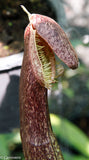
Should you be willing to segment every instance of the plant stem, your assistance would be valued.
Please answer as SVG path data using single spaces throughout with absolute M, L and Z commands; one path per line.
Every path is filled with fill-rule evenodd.
M 41 86 L 38 82 L 34 75 L 33 70 L 29 56 L 30 54 L 30 50 L 29 45 L 30 41 L 29 36 L 30 38 L 30 33 L 25 36 L 24 44 L 25 42 L 25 51 L 22 68 L 21 72 L 20 85 L 20 129 L 22 142 L 23 146 L 23 150 L 25 158 L 25 160 L 63 160 L 60 149 L 57 143 L 56 139 L 53 134 L 51 127 L 49 116 L 48 106 L 47 95 L 47 89 Z

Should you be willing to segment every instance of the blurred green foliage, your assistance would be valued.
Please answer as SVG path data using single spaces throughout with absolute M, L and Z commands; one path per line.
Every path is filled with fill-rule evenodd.
M 63 141 L 63 143 L 65 143 L 69 145 L 70 146 L 71 146 L 81 154 L 87 157 L 89 157 L 89 139 L 79 128 L 69 121 L 67 119 L 61 118 L 59 116 L 52 114 L 51 115 L 51 121 L 53 130 L 56 136 L 57 137 Z M 80 155 L 79 158 L 80 160 Z M 75 157 L 74 160 L 76 159 Z
M 54 114 L 52 114 L 50 115 L 52 127 L 55 134 L 57 138 L 61 140 L 63 144 L 70 146 L 68 147 L 73 147 L 78 153 L 78 155 L 75 155 L 71 153 L 64 150 L 63 152 L 64 158 L 66 160 L 89 160 L 89 138 L 75 125 L 66 119 L 60 117 Z M 0 135 L 0 157 L 8 156 L 11 157 L 16 157 L 22 160 L 24 160 L 22 151 L 21 146 L 21 141 L 20 137 L 19 130 L 15 131 L 11 132 L 13 133 L 8 134 L 4 134 Z M 20 149 L 17 153 L 16 149 L 19 145 L 20 147 Z

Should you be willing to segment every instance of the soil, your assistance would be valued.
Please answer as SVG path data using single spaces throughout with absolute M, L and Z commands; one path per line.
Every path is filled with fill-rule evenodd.
M 49 16 L 53 18 L 55 18 L 56 17 L 54 12 L 50 6 L 47 2 L 48 1 L 40 0 L 30 0 L 24 1 L 26 0 L 14 1 L 7 0 L 5 1 L 1 0 L 0 3 L 0 13 L 1 11 L 0 18 L 0 57 L 4 57 L 10 55 L 18 53 L 24 50 L 24 43 L 23 45 L 24 40 L 23 35 L 24 37 L 24 32 L 25 28 L 29 22 L 27 16 L 21 8 L 20 5 L 23 4 L 30 12 L 31 13 L 37 13 Z

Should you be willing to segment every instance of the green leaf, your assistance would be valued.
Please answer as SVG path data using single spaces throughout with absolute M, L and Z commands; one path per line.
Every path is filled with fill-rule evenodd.
M 7 141 L 6 140 L 6 136 L 1 134 L 0 137 L 0 156 L 8 156 L 10 154 L 8 148 Z
M 13 132 L 9 134 L 0 134 L 0 155 L 1 157 L 5 156 L 9 156 L 10 154 L 10 150 L 12 147 L 10 146 L 14 146 L 16 144 L 20 144 L 21 142 L 19 131 L 17 132 Z
M 62 139 L 65 143 L 67 143 L 71 146 L 73 147 L 81 153 L 86 156 L 89 157 L 89 138 L 75 125 L 69 121 L 65 119 L 61 118 L 58 118 L 60 117 L 53 114 L 51 114 L 50 119 L 51 117 L 51 122 L 53 130 L 56 135 L 57 136 Z
M 80 155 L 76 156 L 72 154 L 70 154 L 66 152 L 63 153 L 64 160 L 89 160 L 89 158 L 86 158 Z

